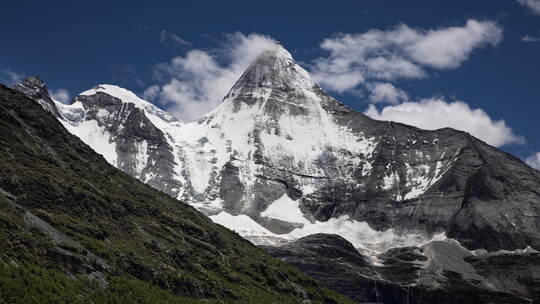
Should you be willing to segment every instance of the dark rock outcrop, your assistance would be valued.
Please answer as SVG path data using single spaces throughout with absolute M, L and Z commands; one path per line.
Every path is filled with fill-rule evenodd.
M 264 247 L 270 254 L 283 260 L 321 281 L 324 285 L 350 297 L 359 303 L 411 304 L 434 303 L 478 304 L 483 303 L 536 303 L 540 301 L 539 288 L 539 252 L 506 253 L 474 255 L 455 242 L 438 241 L 429 243 L 420 248 L 414 247 L 394 248 L 378 256 L 378 263 L 374 264 L 365 256 L 361 254 L 349 243 L 338 235 L 315 234 L 305 237 L 291 243 L 277 247 Z
M 16 85 L 12 88 L 26 95 L 35 100 L 47 111 L 51 113 L 57 117 L 61 117 L 61 116 L 56 107 L 55 104 L 50 95 L 47 87 L 38 75 L 26 78 L 22 83 Z

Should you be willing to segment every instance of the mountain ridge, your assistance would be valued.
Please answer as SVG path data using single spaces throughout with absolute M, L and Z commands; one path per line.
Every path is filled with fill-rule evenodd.
M 493 148 L 468 134 L 448 128 L 428 131 L 398 123 L 376 121 L 340 103 L 311 81 L 307 72 L 294 62 L 291 55 L 280 45 L 273 50 L 261 54 L 247 69 L 217 108 L 194 122 L 154 126 L 163 133 L 160 137 L 162 153 L 156 157 L 164 162 L 151 173 L 155 181 L 149 183 L 161 190 L 188 201 L 215 219 L 218 213 L 226 212 L 232 229 L 245 222 L 238 215 L 247 215 L 251 221 L 248 225 L 258 231 L 264 231 L 263 235 L 243 235 L 257 240 L 263 237 L 287 239 L 302 236 L 310 231 L 332 232 L 325 223 L 332 219 L 343 219 L 341 223 L 356 225 L 366 223 L 376 232 L 393 231 L 408 238 L 423 233 L 425 241 L 438 232 L 457 239 L 470 249 L 519 249 L 529 245 L 538 247 L 540 242 L 539 224 L 534 215 L 540 213 L 538 205 L 540 175 L 517 158 Z M 283 213 L 272 219 L 261 215 L 279 201 L 286 201 L 303 215 L 299 222 L 282 221 Z M 122 163 L 130 166 L 144 160 L 144 153 L 130 152 Z M 125 145 L 138 146 L 141 138 L 134 140 L 130 131 Z M 500 187 L 513 197 L 507 203 L 515 207 L 507 208 L 501 201 L 510 196 L 500 192 Z M 348 237 L 357 247 L 365 242 L 361 236 Z M 102 98 L 96 94 L 83 96 L 91 104 Z M 124 168 L 126 172 L 143 180 L 134 169 Z M 534 216 L 527 216 L 517 213 L 517 209 Z M 500 201 L 489 206 L 485 204 L 490 200 Z M 505 172 L 512 172 L 511 178 L 504 177 Z M 501 164 L 506 169 L 496 169 Z M 111 133 L 110 138 L 119 136 Z

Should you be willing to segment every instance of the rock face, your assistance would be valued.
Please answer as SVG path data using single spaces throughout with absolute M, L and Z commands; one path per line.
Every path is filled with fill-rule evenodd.
M 13 88 L 18 91 L 30 97 L 35 100 L 47 111 L 58 117 L 61 117 L 56 107 L 54 102 L 49 93 L 48 89 L 45 84 L 37 74 L 36 76 L 30 77 L 26 79 L 21 83 L 14 86 Z
M 72 106 L 63 106 L 63 113 L 68 109 L 81 109 L 84 114 L 73 120 L 69 120 L 68 129 L 84 131 L 84 124 L 95 123 L 105 137 L 109 136 L 107 142 L 115 147 L 111 154 L 111 163 L 132 176 L 174 197 L 178 195 L 181 185 L 175 178 L 174 166 L 175 162 L 173 151 L 167 140 L 165 133 L 156 126 L 160 123 L 177 123 L 176 119 L 171 115 L 140 99 L 129 91 L 113 86 L 98 86 L 75 97 Z
M 358 253 L 352 245 L 341 237 L 336 235 L 314 234 L 279 247 L 265 247 L 272 255 L 285 261 L 321 281 L 324 285 L 348 296 L 360 303 L 417 303 L 535 303 L 540 300 L 540 253 L 532 251 L 510 252 L 500 252 L 493 254 L 474 254 L 461 246 L 457 242 L 439 241 L 431 242 L 421 247 L 406 247 L 390 249 L 377 257 L 378 262 L 375 266 L 368 258 Z

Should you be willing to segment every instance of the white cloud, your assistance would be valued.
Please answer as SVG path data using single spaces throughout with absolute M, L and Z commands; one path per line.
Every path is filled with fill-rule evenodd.
M 525 160 L 528 165 L 538 170 L 540 170 L 540 152 L 537 152 L 529 157 Z
M 191 43 L 183 39 L 177 35 L 173 33 L 169 32 L 165 30 L 162 30 L 160 33 L 159 39 L 162 43 L 170 41 L 171 42 L 178 45 L 182 45 L 187 46 L 191 45 Z
M 142 97 L 147 100 L 152 100 L 156 99 L 159 95 L 160 91 L 160 87 L 157 85 L 153 85 L 149 87 L 143 92 L 143 93 Z
M 486 112 L 481 109 L 471 109 L 468 104 L 460 101 L 448 102 L 438 98 L 432 98 L 430 99 L 424 99 L 417 102 L 406 102 L 396 105 L 386 106 L 379 111 L 375 106 L 371 105 L 365 112 L 366 115 L 378 120 L 386 120 L 399 122 L 419 127 L 419 128 L 432 130 L 447 127 L 465 131 L 482 140 L 494 146 L 498 147 L 512 143 L 521 144 L 526 143 L 523 137 L 515 135 L 512 129 L 506 125 L 505 120 L 493 120 Z
M 457 68 L 469 57 L 473 50 L 488 44 L 496 45 L 502 38 L 502 31 L 495 22 L 468 20 L 465 25 L 427 30 L 417 29 L 402 25 L 388 31 L 372 30 L 357 35 L 343 34 L 323 40 L 320 47 L 330 54 L 325 57 L 320 57 L 313 61 L 311 72 L 313 79 L 325 87 L 338 92 L 346 92 L 367 96 L 370 102 L 396 104 L 408 99 L 408 94 L 391 83 L 401 79 L 415 79 L 427 77 L 426 69 L 450 69 Z M 147 88 L 143 95 L 146 99 L 155 100 L 182 120 L 192 120 L 215 108 L 247 67 L 263 50 L 273 47 L 275 41 L 270 37 L 257 34 L 245 35 L 241 33 L 229 34 L 222 48 L 210 49 L 192 49 L 184 55 L 173 58 L 170 62 L 158 65 L 154 72 L 165 83 Z
M 51 98 L 57 101 L 59 101 L 65 104 L 68 104 L 70 101 L 70 96 L 69 92 L 65 89 L 56 89 L 58 90 L 54 90 L 50 91 Z
M 368 98 L 371 102 L 376 103 L 385 103 L 396 104 L 403 101 L 407 100 L 409 98 L 408 94 L 404 91 L 395 87 L 393 84 L 389 83 L 375 82 L 377 83 L 371 83 L 366 86 L 370 92 L 370 94 Z
M 364 62 L 366 69 L 367 76 L 370 78 L 377 79 L 393 80 L 399 78 L 424 78 L 426 75 L 422 68 L 409 61 L 394 55 L 386 57 L 382 56 L 366 59 Z
M 528 7 L 534 12 L 537 14 L 540 14 L 540 0 L 517 0 L 519 3 Z
M 471 19 L 463 26 L 446 27 L 428 30 L 412 28 L 406 25 L 401 25 L 393 29 L 385 31 L 375 29 L 359 34 L 342 34 L 323 40 L 320 47 L 330 55 L 316 59 L 312 67 L 313 78 L 322 85 L 334 91 L 341 92 L 358 89 L 356 87 L 367 82 L 379 80 L 394 81 L 400 79 L 414 79 L 427 77 L 426 68 L 439 69 L 455 69 L 464 63 L 469 57 L 473 50 L 488 45 L 496 45 L 502 40 L 502 30 L 496 23 L 489 21 L 480 21 Z
M 186 55 L 173 58 L 171 62 L 159 65 L 155 71 L 157 75 L 168 77 L 167 84 L 149 87 L 144 94 L 146 98 L 156 100 L 181 120 L 188 121 L 195 119 L 215 108 L 248 66 L 261 52 L 275 46 L 275 42 L 271 37 L 255 34 L 245 35 L 241 33 L 226 35 L 226 41 L 221 48 L 209 50 L 194 49 L 189 51 Z
M 6 69 L 7 70 L 3 70 L 3 73 L 7 75 L 8 78 L 3 78 L 7 85 L 13 85 L 21 83 L 25 77 L 24 75 L 14 72 L 10 70 Z
M 468 20 L 464 27 L 452 27 L 424 32 L 424 35 L 405 45 L 406 50 L 413 60 L 421 64 L 438 69 L 450 69 L 459 67 L 469 57 L 471 52 L 476 48 L 483 46 L 487 44 L 496 45 L 502 40 L 502 29 L 498 27 L 495 23 L 487 21 L 481 22 L 474 20 Z

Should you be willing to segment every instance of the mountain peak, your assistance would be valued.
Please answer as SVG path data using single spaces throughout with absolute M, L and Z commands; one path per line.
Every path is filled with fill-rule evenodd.
M 37 75 L 31 76 L 25 79 L 20 83 L 13 86 L 14 89 L 34 98 L 43 98 L 45 94 L 48 96 L 49 94 L 46 86 L 42 79 Z
M 235 104 L 239 101 L 249 104 L 255 103 L 259 100 L 265 100 L 271 95 L 279 92 L 295 92 L 311 90 L 316 86 L 310 77 L 308 72 L 295 62 L 291 54 L 282 46 L 276 43 L 274 46 L 262 52 L 250 65 L 225 97 L 223 101 L 233 99 Z
M 44 109 L 56 116 L 60 115 L 57 109 L 53 100 L 50 95 L 47 87 L 43 80 L 38 75 L 34 75 L 25 79 L 21 83 L 17 84 L 12 87 L 13 89 L 22 93 L 37 101 Z
M 179 122 L 176 118 L 170 114 L 162 110 L 153 104 L 140 98 L 133 92 L 124 88 L 115 85 L 105 84 L 100 84 L 90 89 L 82 92 L 76 97 L 74 102 L 92 103 L 96 100 L 92 96 L 99 94 L 105 94 L 118 99 L 123 103 L 129 103 L 134 104 L 135 107 L 145 111 L 151 120 L 155 123 L 161 123 L 161 121 L 170 122 Z M 160 120 L 153 120 L 154 117 Z
M 88 96 L 94 95 L 98 93 L 104 93 L 117 98 L 125 102 L 133 103 L 137 105 L 144 104 L 145 106 L 148 102 L 141 99 L 134 93 L 131 91 L 115 85 L 105 84 L 100 84 L 90 89 L 80 93 L 79 95 Z
M 258 57 L 271 57 L 280 58 L 284 60 L 293 60 L 293 58 L 289 51 L 288 51 L 279 43 L 275 43 L 273 46 L 263 51 Z
M 22 83 L 38 87 L 44 87 L 45 85 L 44 81 L 41 79 L 39 75 L 33 75 L 35 76 L 26 77 L 28 78 L 24 79 Z

